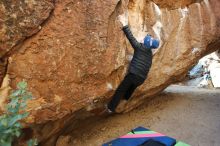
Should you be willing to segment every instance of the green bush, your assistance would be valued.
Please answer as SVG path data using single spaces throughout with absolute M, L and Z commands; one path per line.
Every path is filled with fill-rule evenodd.
M 29 113 L 25 111 L 27 104 L 27 100 L 33 99 L 32 98 L 32 94 L 26 90 L 27 86 L 27 83 L 23 81 L 17 84 L 17 89 L 10 94 L 9 98 L 10 102 L 7 104 L 6 108 L 6 112 L 2 115 L 0 117 L 0 146 L 11 146 L 14 139 L 19 137 L 21 134 L 22 125 L 20 124 L 20 120 L 21 120 L 27 117 Z M 36 140 L 31 140 L 26 143 L 30 146 L 36 145 Z

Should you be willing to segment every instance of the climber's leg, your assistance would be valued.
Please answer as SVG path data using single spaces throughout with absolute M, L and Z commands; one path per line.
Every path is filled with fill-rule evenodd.
M 132 77 L 132 84 L 129 89 L 126 93 L 124 97 L 125 100 L 129 100 L 129 99 L 132 95 L 137 87 L 141 85 L 142 83 L 143 85 L 144 79 L 138 76 L 133 74 Z
M 132 73 L 131 75 L 130 73 L 126 75 L 124 79 L 118 87 L 113 96 L 111 100 L 108 104 L 108 109 L 109 109 L 113 112 L 115 112 L 115 110 L 119 103 L 122 97 L 123 98 L 124 96 L 127 92 L 131 86 L 132 84 Z
M 129 99 L 132 95 L 135 90 L 138 86 L 136 86 L 133 84 L 132 84 L 126 93 L 124 97 L 125 100 L 129 100 Z

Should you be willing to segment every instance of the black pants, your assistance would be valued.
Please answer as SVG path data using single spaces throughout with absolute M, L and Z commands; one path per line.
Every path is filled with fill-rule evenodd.
M 125 77 L 123 81 L 120 84 L 114 94 L 111 100 L 108 104 L 108 108 L 112 111 L 115 112 L 115 110 L 119 103 L 121 99 L 121 98 L 125 98 L 123 99 L 128 100 L 131 96 L 137 87 L 141 85 L 144 81 L 145 79 L 142 78 L 134 74 L 130 73 L 128 73 Z

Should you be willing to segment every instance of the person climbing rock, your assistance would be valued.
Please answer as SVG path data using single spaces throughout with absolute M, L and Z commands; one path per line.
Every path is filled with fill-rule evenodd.
M 121 104 L 125 103 L 129 100 L 136 88 L 142 84 L 143 84 L 147 77 L 149 71 L 151 67 L 152 63 L 153 54 L 151 49 L 155 49 L 159 47 L 159 41 L 158 39 L 154 39 L 151 35 L 148 34 L 142 41 L 138 42 L 131 32 L 129 27 L 128 24 L 128 13 L 121 14 L 123 15 L 118 16 L 118 18 L 121 23 L 123 27 L 122 29 L 134 50 L 134 52 L 132 60 L 131 60 L 127 74 L 116 90 L 111 100 L 106 106 L 108 113 L 112 113 L 117 112 L 116 109 L 120 102 L 121 100 Z

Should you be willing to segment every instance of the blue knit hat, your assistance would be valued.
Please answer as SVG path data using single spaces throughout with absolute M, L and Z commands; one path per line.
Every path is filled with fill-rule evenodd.
M 157 39 L 152 38 L 149 34 L 144 38 L 144 44 L 147 48 L 151 49 L 155 49 L 159 47 L 159 40 Z

